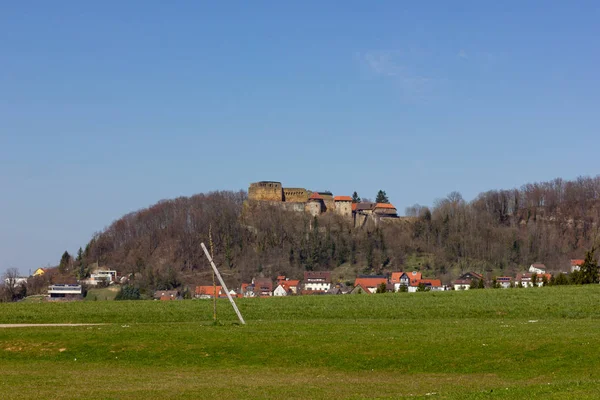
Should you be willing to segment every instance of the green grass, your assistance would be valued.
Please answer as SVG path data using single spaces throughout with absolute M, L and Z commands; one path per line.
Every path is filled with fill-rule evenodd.
M 396 398 L 404 396 L 430 398 L 492 398 L 511 399 L 534 398 L 596 398 L 600 388 L 600 290 L 599 286 L 457 292 L 342 296 L 310 296 L 289 298 L 239 299 L 238 304 L 248 323 L 245 327 L 235 323 L 235 315 L 226 301 L 219 301 L 219 325 L 211 324 L 212 302 L 199 300 L 172 302 L 143 301 L 119 302 L 24 303 L 0 304 L 0 323 L 94 322 L 108 324 L 100 326 L 0 329 L 0 398 L 7 398 L 214 398 Z
M 101 288 L 95 289 L 89 289 L 85 298 L 86 301 L 114 300 L 119 291 L 120 287 L 114 286 L 112 287 Z

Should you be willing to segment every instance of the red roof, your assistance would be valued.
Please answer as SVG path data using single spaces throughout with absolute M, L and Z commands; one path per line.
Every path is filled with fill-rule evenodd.
M 388 203 L 377 203 L 375 207 L 376 208 L 393 209 L 397 209 L 392 204 Z
M 313 192 L 311 196 L 310 195 L 309 200 L 323 200 L 323 197 L 316 192 Z
M 400 281 L 400 279 L 404 273 L 405 272 L 392 272 L 391 277 L 390 283 L 399 283 Z
M 222 291 L 222 287 L 217 285 L 215 289 L 213 286 L 196 286 L 196 287 L 195 291 L 196 295 L 200 295 L 215 296 L 216 292 L 218 297 L 223 294 Z
M 291 287 L 297 287 L 299 284 L 299 280 L 286 280 L 288 281 L 283 281 L 279 284 L 287 291 L 289 291 Z
M 429 285 L 433 287 L 442 287 L 441 280 L 437 279 L 422 279 L 418 282 L 421 283 L 422 283 L 426 285 Z
M 364 288 L 373 288 L 378 286 L 382 284 L 387 284 L 387 279 L 385 278 L 356 278 L 354 285 L 355 287 L 360 285 Z
M 352 201 L 352 198 L 349 196 L 335 196 L 334 199 L 334 201 Z
M 585 260 L 581 259 L 572 259 L 571 261 L 570 259 L 571 265 L 572 266 L 580 266 L 584 264 Z
M 414 271 L 407 273 L 407 274 L 409 278 L 409 281 L 411 285 L 415 282 L 421 280 L 422 278 L 422 274 L 421 272 Z M 418 283 L 417 284 L 418 286 Z

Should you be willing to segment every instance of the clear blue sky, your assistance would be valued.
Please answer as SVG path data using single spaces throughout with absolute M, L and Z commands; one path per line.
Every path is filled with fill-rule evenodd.
M 428 204 L 456 189 L 468 200 L 489 189 L 518 187 L 528 182 L 597 174 L 600 139 L 600 47 L 600 3 L 596 1 L 483 2 L 365 1 L 239 2 L 220 2 L 215 6 L 196 1 L 4 1 L 0 17 L 0 272 L 15 266 L 23 273 L 58 261 L 63 250 L 73 252 L 118 217 L 163 199 L 209 191 L 246 189 L 249 181 L 280 180 L 285 185 L 372 197 L 383 188 L 400 211 L 413 203 Z

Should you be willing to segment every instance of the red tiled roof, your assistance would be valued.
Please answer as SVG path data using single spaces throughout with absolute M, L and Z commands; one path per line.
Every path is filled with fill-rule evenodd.
M 363 290 L 361 291 L 367 294 L 371 294 L 371 291 L 368 290 L 368 288 L 361 284 L 356 285 L 355 283 L 355 290 L 358 286 L 359 287 Z
M 292 287 L 297 287 L 299 284 L 299 280 L 286 280 L 288 281 L 282 281 L 280 284 L 284 289 L 288 290 Z
M 213 286 L 196 286 L 196 287 L 195 291 L 196 295 L 202 295 L 215 296 L 216 292 L 217 296 L 222 295 L 222 287 L 217 285 L 215 289 Z
M 428 284 L 433 287 L 442 287 L 441 280 L 437 279 L 422 279 L 418 282 L 421 283 L 422 283 L 426 285 Z
M 397 209 L 392 204 L 388 203 L 377 203 L 375 207 L 376 208 L 393 209 Z
M 404 273 L 405 272 L 392 272 L 390 282 L 393 283 L 399 283 L 400 281 L 400 279 Z
M 412 286 L 413 282 L 417 281 L 422 279 L 422 274 L 421 272 L 413 271 L 408 273 L 407 274 L 409 278 L 409 281 Z
M 571 265 L 572 266 L 581 266 L 586 261 L 582 259 L 572 259 L 571 261 L 570 259 Z
M 352 198 L 349 196 L 335 196 L 334 199 L 334 201 L 352 201 Z
M 354 285 L 355 287 L 360 285 L 364 288 L 371 288 L 376 287 L 382 284 L 382 283 L 387 284 L 387 279 L 385 278 L 356 278 Z
M 310 195 L 309 200 L 323 200 L 323 197 L 316 192 L 313 192 L 311 196 Z

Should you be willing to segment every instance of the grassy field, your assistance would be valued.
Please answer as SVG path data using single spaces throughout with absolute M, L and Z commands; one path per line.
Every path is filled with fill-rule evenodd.
M 105 323 L 95 326 L 11 328 L 0 329 L 0 398 L 22 399 L 35 398 L 212 398 L 229 399 L 252 398 L 351 398 L 497 398 L 501 399 L 548 398 L 596 399 L 600 390 L 600 285 L 594 286 L 457 292 L 342 296 L 317 296 L 237 300 L 248 325 L 240 326 L 227 301 L 219 301 L 219 325 L 211 323 L 211 301 L 193 300 L 173 302 L 138 301 L 134 302 L 99 301 L 64 303 L 24 303 L 0 304 L 0 323 Z

